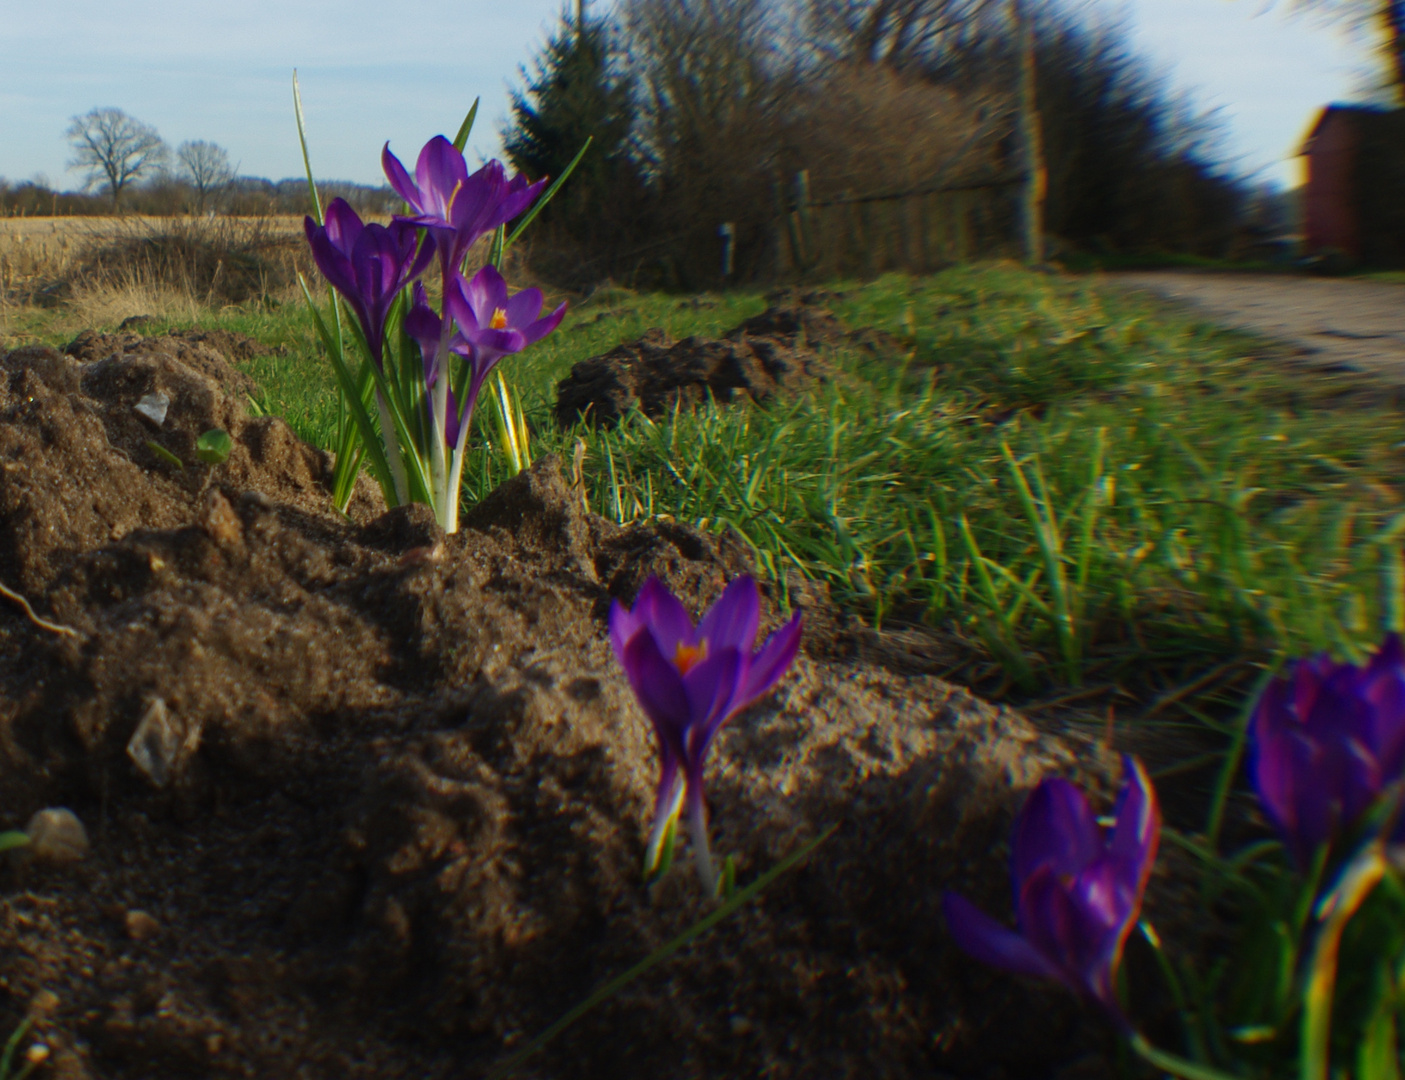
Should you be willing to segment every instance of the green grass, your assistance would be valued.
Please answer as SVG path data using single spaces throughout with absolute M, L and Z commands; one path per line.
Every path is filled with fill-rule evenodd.
M 538 454 L 554 449 L 569 461 L 577 438 L 584 440 L 591 507 L 617 522 L 665 517 L 716 530 L 734 527 L 753 544 L 761 571 L 783 581 L 793 569 L 829 584 L 836 599 L 875 622 L 922 623 L 966 645 L 971 661 L 951 674 L 994 693 L 1014 689 L 1024 697 L 1095 686 L 1149 703 L 1217 669 L 1326 648 L 1354 658 L 1401 618 L 1402 455 L 1398 413 L 1367 400 L 1343 407 L 1307 376 L 1281 374 L 1255 340 L 1170 316 L 1088 281 L 987 266 L 840 287 L 832 307 L 851 325 L 886 329 L 902 342 L 896 356 L 839 350 L 836 378 L 806 398 L 766 407 L 709 407 L 653 420 L 635 414 L 615 431 L 557 430 L 549 417 L 555 384 L 573 364 L 660 325 L 676 336 L 719 334 L 766 305 L 757 293 L 679 298 L 612 291 L 576 308 L 558 333 L 503 368 L 523 398 Z M 259 337 L 278 351 L 246 366 L 261 387 L 263 404 L 311 441 L 329 446 L 338 415 L 332 375 L 303 312 L 289 305 L 275 311 L 231 311 L 203 322 Z M 464 468 L 469 503 L 506 477 L 502 457 L 481 448 Z

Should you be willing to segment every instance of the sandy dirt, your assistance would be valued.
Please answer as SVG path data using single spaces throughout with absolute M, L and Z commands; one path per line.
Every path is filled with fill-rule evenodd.
M 1217 323 L 1284 341 L 1302 359 L 1316 365 L 1362 371 L 1405 386 L 1405 286 L 1379 282 L 1287 276 L 1160 271 L 1111 274 L 1106 281 L 1117 286 L 1151 293 L 1163 299 L 1186 304 Z

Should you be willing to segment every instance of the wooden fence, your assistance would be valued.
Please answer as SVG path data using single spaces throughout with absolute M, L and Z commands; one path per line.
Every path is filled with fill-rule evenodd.
M 894 193 L 817 199 L 811 198 L 808 175 L 801 171 L 785 193 L 778 182 L 776 193 L 784 238 L 779 246 L 782 273 L 821 277 L 870 276 L 887 271 L 930 272 L 963 260 L 1020 255 L 1019 198 L 1023 176 L 1009 174 L 972 177 Z

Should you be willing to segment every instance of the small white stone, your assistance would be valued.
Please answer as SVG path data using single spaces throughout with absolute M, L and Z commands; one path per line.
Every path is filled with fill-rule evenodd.
M 198 747 L 201 732 L 199 724 L 188 724 L 166 707 L 164 699 L 157 697 L 150 702 L 127 746 L 127 754 L 139 771 L 157 788 L 164 788 L 170 781 L 180 763 Z
M 40 810 L 31 817 L 25 829 L 30 841 L 25 849 L 30 857 L 57 863 L 70 862 L 82 859 L 89 849 L 89 841 L 83 824 L 71 810 L 59 807 Z
M 159 427 L 164 423 L 170 403 L 168 395 L 160 390 L 146 395 L 134 406 L 134 410 L 144 417 L 150 420 Z

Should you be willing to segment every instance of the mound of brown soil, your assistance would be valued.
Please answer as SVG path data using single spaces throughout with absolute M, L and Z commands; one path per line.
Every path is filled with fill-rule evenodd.
M 742 397 L 761 402 L 776 396 L 792 396 L 832 375 L 824 349 L 852 341 L 856 338 L 828 309 L 810 304 L 810 299 L 786 295 L 761 314 L 743 322 L 719 340 L 693 336 L 676 343 L 661 329 L 652 330 L 636 341 L 619 345 L 606 353 L 577 364 L 557 388 L 556 420 L 565 428 L 583 418 L 600 425 L 613 426 L 634 406 L 654 418 L 677 407 L 692 408 L 710 398 L 725 404 Z
M 205 344 L 149 338 L 84 363 L 50 350 L 25 349 L 0 357 L 0 579 L 73 634 L 53 633 L 0 606 L 0 827 L 21 827 L 42 806 L 69 806 L 88 827 L 92 848 L 76 863 L 12 857 L 0 864 L 0 1031 L 30 1015 L 54 1055 L 48 1076 L 71 1078 L 471 1077 L 707 911 L 685 859 L 652 890 L 639 881 L 655 779 L 654 742 L 606 642 L 607 608 L 656 573 L 698 610 L 749 564 L 743 545 L 676 526 L 619 528 L 584 512 L 549 457 L 472 509 L 463 532 L 446 538 L 420 506 L 387 511 L 362 490 L 347 521 L 327 509 L 328 458 L 297 441 L 280 421 L 245 416 L 241 375 Z M 812 1077 L 1049 1076 L 1101 1046 L 1102 1032 L 1067 996 L 988 973 L 957 955 L 941 927 L 940 890 L 955 886 L 999 910 L 1007 890 L 1001 845 L 1020 795 L 1048 769 L 1109 781 L 1094 749 L 1057 739 L 932 677 L 907 675 L 857 659 L 862 634 L 811 591 L 806 651 L 772 698 L 734 721 L 719 739 L 708 775 L 716 850 L 734 854 L 746 882 L 833 822 L 841 828 L 800 870 L 572 1029 L 525 1070 L 531 1077 Z M 212 426 L 228 430 L 236 446 L 226 465 L 173 468 L 145 444 L 153 440 L 189 463 L 193 438 Z M 170 403 L 159 427 L 133 407 L 158 390 Z

